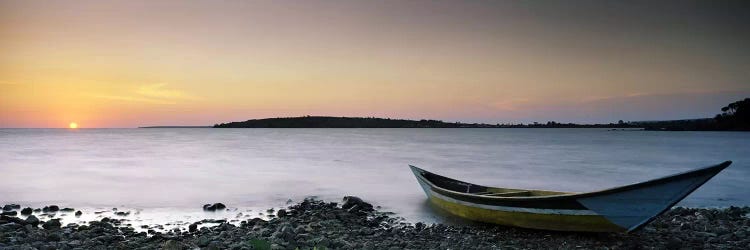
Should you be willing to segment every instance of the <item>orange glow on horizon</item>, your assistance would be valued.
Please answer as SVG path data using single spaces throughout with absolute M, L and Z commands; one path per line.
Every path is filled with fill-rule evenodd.
M 76 122 L 72 122 L 69 124 L 69 128 L 72 129 L 76 129 L 78 128 L 78 124 Z

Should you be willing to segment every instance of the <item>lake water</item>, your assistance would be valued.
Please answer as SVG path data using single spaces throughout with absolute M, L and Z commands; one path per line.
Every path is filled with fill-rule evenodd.
M 0 204 L 15 203 L 37 207 L 49 204 L 88 209 L 84 219 L 99 217 L 89 212 L 115 207 L 139 212 L 142 221 L 194 220 L 209 217 L 230 217 L 239 212 L 256 215 L 267 208 L 285 206 L 289 200 L 298 201 L 309 195 L 338 202 L 345 195 L 356 195 L 412 221 L 449 222 L 454 218 L 444 216 L 427 205 L 425 196 L 407 166 L 411 164 L 436 173 L 479 184 L 494 186 L 584 192 L 633 183 L 731 160 L 733 164 L 678 205 L 696 207 L 716 207 L 750 205 L 750 133 L 732 132 L 685 132 L 609 131 L 605 129 L 220 129 L 197 128 L 185 129 L 0 129 Z M 202 212 L 201 205 L 210 202 L 222 202 L 237 210 L 214 214 Z

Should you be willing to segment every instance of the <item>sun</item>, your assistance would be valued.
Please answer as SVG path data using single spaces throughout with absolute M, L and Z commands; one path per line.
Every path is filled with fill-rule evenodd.
M 78 128 L 78 124 L 76 122 L 72 122 L 69 124 L 69 128 L 72 129 L 76 129 Z

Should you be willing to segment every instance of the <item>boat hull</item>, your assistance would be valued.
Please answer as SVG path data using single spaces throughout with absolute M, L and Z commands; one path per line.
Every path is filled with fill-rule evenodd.
M 603 232 L 625 232 L 627 229 L 612 223 L 602 216 L 594 214 L 562 214 L 551 211 L 548 213 L 541 213 L 517 211 L 503 207 L 480 207 L 465 204 L 433 195 L 429 197 L 431 204 L 452 214 L 459 217 L 470 220 L 501 225 L 534 229 L 562 231 Z
M 626 186 L 594 192 L 578 194 L 536 190 L 522 190 L 522 192 L 535 192 L 542 195 L 522 197 L 497 197 L 485 191 L 503 190 L 508 194 L 518 193 L 518 189 L 507 192 L 512 189 L 494 188 L 468 183 L 434 174 L 412 166 L 411 169 L 428 198 L 431 204 L 454 215 L 470 220 L 509 226 L 537 229 L 561 231 L 604 232 L 629 232 L 640 228 L 674 205 L 728 166 L 732 162 L 725 162 L 718 165 Z

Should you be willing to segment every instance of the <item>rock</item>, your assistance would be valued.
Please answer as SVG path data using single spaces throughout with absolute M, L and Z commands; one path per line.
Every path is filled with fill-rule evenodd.
M 205 235 L 201 235 L 203 236 L 198 237 L 196 241 L 196 245 L 200 247 L 207 247 L 210 242 L 212 240 Z
M 196 223 L 192 223 L 194 224 L 190 224 L 188 227 L 188 231 L 192 233 L 197 231 L 197 228 L 198 224 Z
M 64 208 L 59 210 L 62 212 L 71 212 L 76 211 L 72 208 Z
M 717 235 L 718 234 L 707 232 L 696 232 L 695 235 L 698 236 L 706 238 L 712 237 L 716 237 Z
M 226 207 L 224 204 L 220 203 L 216 203 L 212 205 L 218 210 L 227 208 Z
M 717 227 L 713 230 L 711 231 L 719 235 L 723 235 L 731 232 L 730 231 L 727 227 L 726 227 L 722 225 Z
M 294 230 L 290 226 L 286 225 L 288 226 L 283 226 L 280 230 L 284 236 L 292 235 L 294 234 Z
M 665 245 L 665 248 L 668 249 L 679 249 L 681 248 L 683 244 L 681 240 L 677 238 L 671 238 L 673 239 L 669 239 Z
M 355 212 L 362 211 L 367 212 L 372 211 L 374 210 L 372 205 L 368 203 L 363 201 L 361 198 L 354 196 L 345 196 L 343 199 L 343 203 L 342 208 L 347 210 L 350 212 Z
M 55 205 L 51 205 L 49 206 L 44 206 L 46 207 L 42 208 L 42 212 L 55 212 L 59 211 L 59 206 Z
M 259 218 L 254 218 L 247 220 L 247 225 L 250 227 L 257 225 L 262 225 L 266 223 L 268 223 L 264 220 Z
M 19 213 L 16 211 L 2 211 L 4 212 L 0 213 L 1 215 L 10 216 L 15 216 Z
M 25 221 L 26 223 L 31 225 L 35 227 L 40 223 L 40 221 L 37 217 L 33 215 L 29 215 L 26 219 Z
M 418 222 L 414 224 L 415 229 L 419 231 L 423 230 L 425 226 L 425 224 L 421 222 Z
M 294 230 L 294 233 L 299 234 L 304 234 L 308 233 L 307 229 L 305 229 L 307 228 L 301 225 L 297 226 Z
M 212 240 L 208 245 L 208 249 L 212 250 L 217 249 L 215 250 L 223 249 L 222 244 L 220 241 L 216 240 Z
M 3 206 L 3 211 L 9 211 L 15 209 L 20 209 L 20 205 L 16 204 L 8 204 Z
M 222 210 L 226 208 L 226 206 L 222 203 L 216 203 L 212 204 L 207 204 L 203 205 L 203 210 L 206 211 L 211 211 Z
M 28 207 L 27 207 L 21 210 L 21 212 L 22 215 L 29 215 L 33 213 L 33 212 L 32 208 Z
M 50 241 L 59 241 L 63 238 L 62 237 L 60 234 L 56 233 L 52 233 L 47 235 L 47 240 Z
M 120 211 L 121 212 L 115 212 L 115 215 L 120 216 L 127 216 L 131 213 L 128 211 L 129 212 L 124 212 Z
M 59 229 L 61 226 L 60 219 L 52 219 L 43 223 L 42 227 L 45 229 L 51 230 L 52 229 Z
M 287 211 L 284 209 L 279 209 L 277 213 L 277 215 L 279 218 L 284 217 L 287 215 Z
M 324 247 L 326 248 L 330 246 L 330 240 L 329 240 L 326 238 L 321 238 L 323 239 L 318 239 L 316 243 L 316 246 L 320 247 Z
M 726 233 L 726 234 L 721 235 L 718 237 L 720 241 L 724 241 L 723 242 L 731 240 L 734 235 L 735 234 L 730 233 Z
M 179 250 L 183 249 L 182 245 L 181 243 L 174 240 L 167 240 L 162 246 L 162 250 Z
M 214 207 L 210 204 L 204 204 L 202 208 L 203 208 L 204 211 L 215 211 L 215 207 Z
M 737 230 L 739 231 L 735 232 L 735 236 L 740 239 L 744 239 L 748 236 L 747 233 L 747 232 L 741 230 Z M 750 231 L 750 229 L 747 230 Z
M 273 231 L 271 229 L 267 228 L 263 228 L 257 233 L 260 235 L 264 237 L 269 237 L 272 233 L 273 235 Z
M 5 221 L 3 222 L 6 223 L 14 223 L 20 225 L 26 225 L 25 220 L 22 219 L 17 217 L 2 215 L 0 215 L 0 221 Z M 0 222 L 0 224 L 4 224 L 1 222 Z
M 11 232 L 23 227 L 21 224 L 10 222 L 11 223 L 7 223 L 0 225 L 0 232 Z
M 78 210 L 80 211 L 76 211 L 75 214 L 75 216 L 78 217 L 82 215 L 82 211 Z

